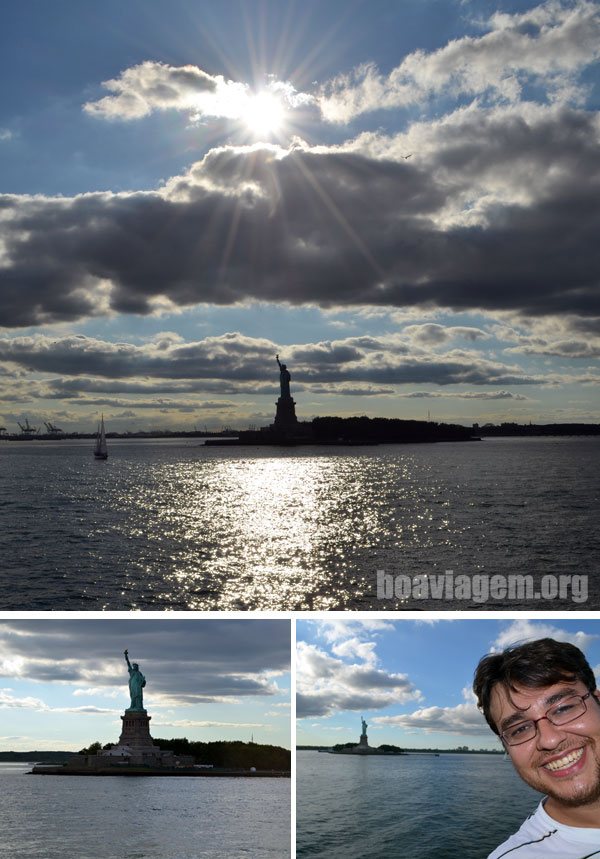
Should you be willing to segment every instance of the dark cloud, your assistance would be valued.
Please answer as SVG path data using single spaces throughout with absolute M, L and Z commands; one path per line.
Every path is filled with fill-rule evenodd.
M 594 318 L 580 319 L 576 318 L 570 321 L 573 330 L 587 334 L 600 335 L 600 317 Z
M 478 328 L 461 326 L 446 326 L 435 323 L 429 323 L 417 325 L 408 326 L 404 329 L 404 333 L 409 336 L 417 342 L 427 345 L 433 345 L 444 344 L 454 338 L 463 338 L 472 342 L 482 339 L 486 339 L 490 336 L 484 331 Z
M 505 350 L 508 352 L 517 354 L 542 355 L 555 356 L 570 359 L 574 358 L 593 359 L 600 357 L 600 342 L 590 340 L 570 340 L 548 341 L 541 338 L 528 338 L 524 337 L 520 339 L 521 345 Z
M 114 312 L 147 314 L 166 303 L 181 307 L 204 302 L 225 306 L 250 299 L 329 306 L 440 306 L 454 309 L 513 310 L 535 316 L 566 314 L 599 316 L 600 246 L 596 239 L 600 229 L 600 155 L 595 115 L 567 108 L 467 111 L 424 131 L 423 150 L 410 163 L 398 158 L 390 139 L 386 154 L 325 149 L 219 148 L 155 193 L 89 194 L 70 199 L 1 197 L 5 262 L 0 274 L 0 319 L 11 328 Z
M 25 660 L 24 675 L 29 680 L 65 682 L 99 686 L 126 685 L 127 675 L 123 652 L 127 647 L 132 662 L 137 660 L 148 681 L 148 689 L 154 694 L 168 695 L 183 701 L 209 701 L 213 699 L 273 694 L 274 688 L 266 675 L 290 670 L 290 629 L 288 621 L 252 620 L 92 620 L 64 620 L 0 621 L 0 666 L 4 676 L 12 676 L 19 658 Z
M 164 394 L 177 395 L 195 393 L 216 393 L 225 395 L 236 393 L 273 393 L 273 385 L 260 388 L 254 383 L 245 386 L 241 384 L 232 384 L 223 379 L 216 380 L 176 381 L 165 379 L 157 381 L 121 381 L 113 379 L 102 379 L 85 377 L 59 378 L 49 380 L 35 390 L 32 395 L 50 399 L 62 399 L 77 398 L 86 393 L 103 393 L 135 395 L 139 394 L 149 396 L 156 394 Z M 30 391 L 33 386 L 30 381 L 29 385 Z
M 506 391 L 474 392 L 442 392 L 417 391 L 397 395 L 403 398 L 442 398 L 447 399 L 451 398 L 473 400 L 471 399 L 492 400 L 508 400 L 527 401 L 529 398 L 523 395 L 513 393 Z
M 128 401 L 108 396 L 101 398 L 86 398 L 81 402 L 86 406 L 108 406 L 112 408 L 148 409 L 169 413 L 177 412 L 190 413 L 196 412 L 200 409 L 205 410 L 221 410 L 234 407 L 234 403 L 227 401 L 201 401 L 197 400 L 184 402 L 173 399 L 166 400 L 158 398 L 147 401 L 141 400 L 134 400 Z M 130 415 L 135 416 L 134 411 Z
M 166 348 L 151 344 L 140 346 L 112 343 L 74 335 L 53 339 L 45 336 L 0 338 L 0 359 L 20 364 L 29 370 L 78 376 L 99 376 L 109 379 L 123 379 L 140 377 L 179 380 L 192 379 L 194 391 L 208 390 L 225 394 L 256 392 L 255 383 L 264 383 L 264 393 L 272 393 L 277 384 L 274 357 L 279 348 L 268 340 L 251 338 L 238 333 L 230 333 L 186 344 L 175 343 Z M 421 349 L 411 348 L 399 337 L 347 338 L 341 341 L 287 347 L 283 358 L 290 366 L 296 391 L 316 385 L 339 385 L 342 393 L 345 382 L 360 387 L 397 385 L 409 383 L 500 385 L 545 384 L 545 378 L 526 374 L 518 367 L 491 360 L 471 351 L 451 350 L 443 356 Z M 90 387 L 87 381 L 66 380 L 54 384 L 55 393 L 98 392 L 106 390 L 96 379 Z M 273 378 L 271 386 L 264 381 Z M 200 384 L 204 378 L 210 384 Z
M 387 396 L 396 395 L 396 390 L 391 387 L 378 387 L 374 386 L 368 387 L 355 387 L 347 385 L 342 385 L 334 387 L 332 386 L 310 385 L 305 387 L 305 390 L 313 394 L 321 394 L 330 395 L 334 393 L 338 395 L 363 397 L 368 396 Z
M 296 700 L 296 708 L 297 718 L 312 718 L 332 715 L 335 711 L 352 711 L 359 712 L 377 710 L 388 706 L 393 702 L 390 697 L 379 694 L 374 690 L 362 692 L 349 692 L 345 694 L 336 694 L 334 699 L 327 691 L 311 693 L 297 693 Z

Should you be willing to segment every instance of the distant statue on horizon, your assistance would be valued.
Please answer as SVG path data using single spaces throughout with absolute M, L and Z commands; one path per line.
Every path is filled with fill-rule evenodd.
M 138 663 L 131 664 L 128 657 L 128 650 L 124 650 L 124 654 L 129 673 L 129 687 L 131 702 L 130 706 L 127 710 L 138 711 L 144 711 L 143 700 L 143 689 L 146 684 L 146 680 L 143 674 L 140 672 Z
M 276 357 L 280 372 L 280 377 L 281 397 L 285 399 L 291 398 L 290 389 L 290 382 L 291 376 L 287 368 L 286 364 L 281 364 L 278 354 Z
M 362 736 L 366 736 L 368 725 L 366 721 L 365 721 L 363 717 L 361 717 L 362 729 Z

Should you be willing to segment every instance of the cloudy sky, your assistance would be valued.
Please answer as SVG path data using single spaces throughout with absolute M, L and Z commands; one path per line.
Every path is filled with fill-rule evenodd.
M 97 740 L 103 743 L 118 741 L 121 727 L 120 717 L 130 702 L 128 687 L 129 676 L 123 653 L 127 647 L 131 663 L 137 661 L 148 683 L 144 691 L 144 706 L 152 717 L 151 732 L 154 737 L 186 737 L 191 740 L 241 739 L 290 747 L 290 622 L 282 620 L 147 620 L 133 618 L 129 620 L 0 620 L 0 750 L 77 750 Z
M 389 743 L 408 748 L 468 746 L 472 748 L 501 748 L 478 710 L 471 688 L 475 668 L 480 658 L 493 650 L 500 650 L 512 643 L 549 636 L 558 640 L 571 642 L 583 651 L 600 681 L 600 620 L 481 620 L 393 621 L 381 620 L 297 621 L 297 686 L 298 744 L 332 744 L 357 741 L 361 732 L 361 715 L 367 720 L 370 746 Z
M 101 4 L 31 0 L 4 5 L 0 44 L 0 423 L 13 432 L 26 415 L 35 426 L 48 419 L 68 430 L 92 430 L 101 410 L 113 430 L 239 426 L 271 422 L 278 389 L 275 353 L 288 363 L 299 415 L 366 414 L 457 421 L 598 421 L 600 227 L 599 4 L 588 0 L 400 0 L 197 0 L 106 0 Z

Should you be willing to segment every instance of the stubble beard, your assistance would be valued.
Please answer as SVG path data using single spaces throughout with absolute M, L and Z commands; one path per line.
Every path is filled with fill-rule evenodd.
M 531 777 L 521 776 L 528 785 L 551 798 L 564 807 L 575 808 L 588 805 L 600 801 L 600 761 L 597 754 L 596 745 L 593 740 L 587 739 L 584 744 L 587 755 L 591 757 L 595 767 L 595 778 L 592 784 L 578 789 L 572 794 L 565 796 L 561 790 L 548 783 L 548 780 L 544 780 L 533 775 Z M 569 791 L 568 780 L 565 780 L 565 786 Z M 568 754 L 568 747 L 564 752 Z

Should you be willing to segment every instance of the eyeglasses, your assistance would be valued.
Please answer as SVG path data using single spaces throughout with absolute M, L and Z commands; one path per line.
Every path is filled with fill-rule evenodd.
M 537 723 L 545 719 L 555 726 L 560 726 L 570 723 L 586 713 L 587 709 L 586 700 L 593 693 L 589 692 L 582 696 L 571 696 L 564 699 L 547 710 L 546 714 L 538 719 L 522 721 L 510 727 L 500 734 L 501 739 L 509 746 L 516 746 L 531 740 L 538 734 Z

